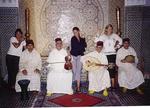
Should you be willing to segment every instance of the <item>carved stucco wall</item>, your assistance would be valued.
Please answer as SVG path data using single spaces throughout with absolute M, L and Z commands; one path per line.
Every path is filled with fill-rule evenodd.
M 115 28 L 116 28 L 116 24 L 115 26 L 116 21 L 114 17 L 115 17 L 115 13 L 114 8 L 112 12 L 110 6 L 117 7 L 114 5 L 110 5 L 110 0 L 19 0 L 20 26 L 23 30 L 24 32 L 25 30 L 25 18 L 24 13 L 26 8 L 30 8 L 30 30 L 31 38 L 34 40 L 36 49 L 40 52 L 42 56 L 46 56 L 47 56 L 49 51 L 54 47 L 54 38 L 58 36 L 60 36 L 64 39 L 66 44 L 65 45 L 69 44 L 69 40 L 73 34 L 72 33 L 72 27 L 74 26 L 78 26 L 81 30 L 81 32 L 85 34 L 85 37 L 88 44 L 87 52 L 89 51 L 93 51 L 94 49 L 94 38 L 98 29 L 101 29 L 101 33 L 102 32 L 105 26 L 110 23 L 113 23 L 114 27 Z M 43 75 L 42 80 L 46 82 L 47 69 L 43 64 L 42 71 L 43 69 L 42 77 Z M 87 75 L 86 73 L 82 73 L 81 77 L 82 81 L 87 79 Z M 46 58 L 44 57 L 43 58 L 43 62 L 44 62 Z M 111 2 L 115 4 L 117 2 Z
M 120 14 L 121 20 L 121 32 L 124 32 L 124 0 L 109 0 L 109 7 L 108 5 L 109 9 L 109 15 L 108 13 L 109 17 L 109 23 L 111 23 L 112 24 L 114 28 L 114 32 L 118 31 L 117 30 L 117 26 L 116 13 L 116 8 L 119 7 L 120 9 L 121 16 Z
M 31 37 L 35 42 L 35 46 L 38 51 L 44 56 L 48 55 L 49 50 L 51 50 L 54 46 L 54 38 L 61 36 L 64 40 L 64 41 L 68 46 L 70 38 L 73 34 L 72 33 L 72 27 L 74 26 L 78 26 L 81 30 L 81 32 L 85 35 L 88 45 L 87 51 L 91 51 L 94 50 L 94 43 L 93 41 L 97 31 L 97 29 L 101 29 L 102 32 L 104 28 L 108 23 L 109 23 L 113 24 L 115 33 L 116 31 L 116 26 L 117 28 L 116 21 L 116 17 L 115 10 L 118 5 L 121 9 L 121 28 L 123 32 L 123 19 L 124 11 L 122 7 L 124 6 L 124 0 L 19 0 L 19 5 L 20 21 L 20 26 L 25 32 L 25 13 L 24 15 L 25 8 L 29 8 L 30 10 L 30 31 Z
M 86 50 L 90 51 L 94 50 L 94 43 L 93 41 L 97 31 L 97 29 L 99 29 L 103 30 L 104 26 L 108 23 L 109 19 L 108 14 L 108 10 L 109 0 L 19 0 L 20 26 L 25 32 L 25 26 L 24 28 L 25 23 L 24 14 L 25 8 L 29 8 L 30 10 L 30 29 L 31 37 L 35 42 L 36 47 L 39 52 L 44 56 L 48 54 L 49 50 L 53 48 L 54 46 L 54 41 L 53 41 L 55 37 L 60 36 L 64 39 L 66 44 L 69 44 L 69 39 L 71 38 L 72 34 L 72 27 L 74 26 L 78 26 L 81 30 L 82 33 L 85 34 L 86 39 L 88 44 L 88 49 Z

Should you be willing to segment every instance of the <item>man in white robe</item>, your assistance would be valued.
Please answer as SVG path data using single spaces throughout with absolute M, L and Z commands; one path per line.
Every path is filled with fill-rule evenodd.
M 122 44 L 122 40 L 117 34 L 113 33 L 113 26 L 110 24 L 108 24 L 105 28 L 104 32 L 105 33 L 100 36 L 95 38 L 95 42 L 99 41 L 103 41 L 104 45 L 103 50 L 102 50 L 105 54 L 107 57 L 109 65 L 110 64 L 117 64 L 115 63 L 116 61 L 116 51 L 120 48 Z M 112 90 L 113 89 L 117 88 L 116 87 L 116 79 L 117 73 L 115 65 L 113 68 L 109 69 L 108 69 L 111 79 Z
M 97 66 L 101 66 L 100 67 L 98 70 L 90 71 L 88 72 L 89 86 L 89 93 L 92 94 L 95 92 L 98 92 L 104 90 L 103 93 L 104 96 L 108 96 L 108 93 L 107 88 L 109 88 L 111 86 L 109 73 L 107 69 L 108 61 L 106 55 L 103 53 L 101 51 L 103 47 L 103 43 L 102 41 L 98 41 L 96 47 L 96 51 L 90 52 L 92 53 L 87 54 L 81 58 L 81 62 L 82 62 L 88 57 L 93 57 L 100 61 L 102 63 L 98 64 L 94 64 Z
M 61 38 L 56 38 L 55 40 L 56 48 L 52 50 L 49 54 L 49 56 L 47 60 L 48 64 L 49 62 L 48 68 L 49 66 L 49 72 L 47 76 L 47 96 L 51 96 L 52 93 L 58 93 L 71 94 L 73 93 L 72 86 L 72 72 L 73 71 L 64 69 L 65 59 L 66 56 L 68 55 L 66 50 L 61 47 L 63 46 Z
M 19 67 L 19 73 L 17 75 L 16 80 L 16 84 L 15 86 L 16 92 L 20 92 L 21 90 L 21 89 L 18 83 L 19 80 L 27 79 L 31 81 L 30 82 L 28 88 L 29 91 L 40 91 L 40 84 L 41 86 L 40 77 L 40 72 L 42 64 L 41 58 L 39 53 L 34 49 L 34 44 L 32 40 L 28 40 L 26 44 L 27 48 L 25 51 L 24 50 L 20 58 Z
M 128 88 L 129 89 L 133 89 L 137 88 L 137 92 L 140 94 L 143 94 L 141 90 L 137 87 L 140 86 L 144 81 L 144 80 L 142 72 L 137 68 L 138 60 L 137 55 L 135 51 L 132 47 L 128 46 L 130 45 L 130 40 L 129 38 L 125 38 L 124 40 L 123 38 L 123 47 L 118 50 L 117 54 L 116 63 L 118 67 L 118 80 L 120 87 L 123 87 L 123 92 L 126 92 Z M 124 60 L 124 58 L 128 55 L 133 55 L 135 58 L 135 62 L 133 63 L 129 63 Z

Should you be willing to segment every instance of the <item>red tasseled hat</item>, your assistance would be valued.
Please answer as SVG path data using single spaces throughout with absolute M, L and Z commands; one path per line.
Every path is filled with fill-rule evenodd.
M 103 46 L 103 42 L 102 41 L 98 41 L 96 44 L 96 46 Z

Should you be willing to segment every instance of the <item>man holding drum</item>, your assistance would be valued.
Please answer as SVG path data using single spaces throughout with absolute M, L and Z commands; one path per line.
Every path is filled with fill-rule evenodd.
M 123 47 L 118 50 L 116 59 L 116 63 L 118 67 L 118 78 L 119 86 L 122 87 L 123 87 L 123 90 L 124 94 L 127 90 L 128 89 L 133 89 L 138 88 L 136 89 L 139 94 L 143 94 L 143 93 L 139 88 L 139 87 L 144 81 L 143 75 L 141 71 L 137 68 L 138 60 L 137 55 L 135 51 L 131 46 L 130 48 L 130 40 L 129 38 L 125 38 L 124 40 L 123 38 Z

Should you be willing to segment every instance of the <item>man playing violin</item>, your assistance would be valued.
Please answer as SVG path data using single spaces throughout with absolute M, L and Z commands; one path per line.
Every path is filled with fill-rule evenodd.
M 65 66 L 66 59 L 67 60 L 69 59 L 66 57 L 69 57 L 66 50 L 64 49 L 63 48 L 63 43 L 61 39 L 62 38 L 56 38 L 55 40 L 55 44 L 56 48 L 54 48 L 49 54 L 49 58 L 48 56 L 47 62 L 49 63 L 48 68 L 49 66 L 49 72 L 47 76 L 47 96 L 51 96 L 52 93 L 58 93 L 71 94 L 73 93 L 72 86 L 72 73 L 70 69 L 71 69 L 71 65 L 69 68 L 67 63 Z M 68 64 L 68 61 L 67 62 Z

